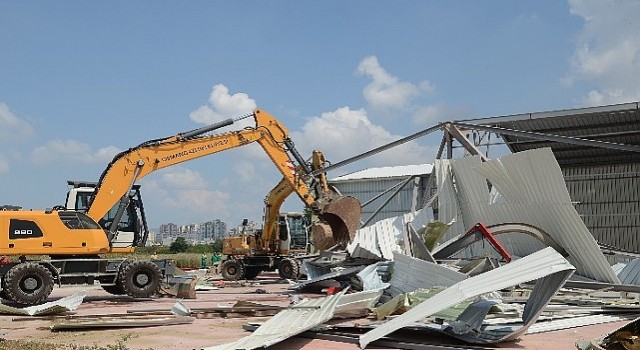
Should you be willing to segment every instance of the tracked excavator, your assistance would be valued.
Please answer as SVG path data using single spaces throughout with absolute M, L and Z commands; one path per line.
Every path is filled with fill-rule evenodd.
M 219 152 L 257 142 L 282 174 L 286 182 L 331 231 L 337 242 L 348 241 L 359 220 L 360 206 L 355 198 L 340 196 L 333 192 L 326 192 L 314 184 L 310 170 L 295 148 L 287 129 L 275 117 L 260 109 L 249 115 L 224 121 L 169 137 L 150 140 L 116 155 L 106 168 L 93 188 L 86 209 L 58 206 L 45 210 L 0 210 L 0 256 L 19 256 L 18 260 L 0 259 L 0 296 L 17 303 L 28 305 L 40 303 L 48 297 L 55 284 L 100 283 L 106 290 L 116 294 L 126 294 L 136 297 L 147 297 L 157 293 L 162 277 L 171 266 L 161 266 L 156 262 L 141 260 L 101 258 L 106 253 L 131 253 L 144 242 L 145 237 L 134 237 L 129 244 L 118 244 L 119 228 L 123 217 L 132 204 L 141 204 L 135 198 L 136 182 L 154 171 Z M 254 117 L 255 126 L 236 131 L 214 134 L 207 133 L 249 117 Z M 28 256 L 38 258 L 29 261 Z

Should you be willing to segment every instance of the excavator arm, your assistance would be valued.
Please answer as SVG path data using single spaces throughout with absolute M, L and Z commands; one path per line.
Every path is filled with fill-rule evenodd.
M 98 219 L 105 215 L 108 211 L 126 195 L 133 184 L 152 172 L 161 169 L 198 158 L 256 142 L 260 144 L 270 158 L 283 175 L 292 183 L 297 182 L 296 175 L 291 171 L 293 165 L 287 152 L 286 144 L 290 143 L 287 129 L 272 116 L 264 111 L 256 110 L 252 115 L 256 123 L 255 127 L 242 130 L 206 136 L 201 135 L 221 127 L 232 124 L 229 120 L 186 133 L 182 133 L 168 138 L 148 141 L 118 154 L 101 175 L 94 197 L 87 214 L 94 219 Z M 310 205 L 313 201 L 307 188 L 299 188 L 298 195 Z
M 321 173 L 312 179 L 314 183 L 313 187 L 320 193 L 316 198 L 321 198 L 315 205 L 320 205 L 323 201 L 328 202 L 320 211 L 321 222 L 315 222 L 312 228 L 312 240 L 317 249 L 325 249 L 339 243 L 351 240 L 359 223 L 360 213 L 360 206 L 355 198 L 342 196 L 334 190 L 329 187 L 325 173 Z M 277 252 L 279 245 L 279 215 L 282 204 L 295 189 L 287 178 L 283 177 L 279 183 L 273 188 L 265 198 L 264 221 L 258 249 L 266 253 Z M 312 155 L 309 169 L 314 172 L 324 168 L 326 161 L 323 153 L 315 150 Z M 304 171 L 301 166 L 295 169 L 300 172 Z
M 256 110 L 250 115 L 235 119 L 230 119 L 188 132 L 178 134 L 169 138 L 151 140 L 117 154 L 101 175 L 87 214 L 96 221 L 103 217 L 114 205 L 120 202 L 122 210 L 128 205 L 128 194 L 135 183 L 151 172 L 181 163 L 252 143 L 257 142 L 262 148 L 283 176 L 283 179 L 307 206 L 322 217 L 323 212 L 327 210 L 330 221 L 334 218 L 329 204 L 340 199 L 326 194 L 320 187 L 318 190 L 312 189 L 307 185 L 312 170 L 296 150 L 286 127 L 270 114 L 261 110 Z M 253 117 L 255 121 L 254 127 L 236 131 L 210 135 L 205 134 L 248 117 Z M 344 231 L 349 228 L 339 220 L 335 224 L 337 234 L 344 240 Z M 109 229 L 111 236 L 115 231 L 118 223 L 114 222 Z M 357 207 L 352 208 L 359 218 L 360 207 L 356 200 Z

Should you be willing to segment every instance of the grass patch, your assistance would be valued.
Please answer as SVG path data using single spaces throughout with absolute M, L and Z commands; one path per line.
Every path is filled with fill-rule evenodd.
M 125 345 L 126 340 L 130 339 L 132 335 L 124 336 L 114 344 L 104 346 L 92 345 L 58 344 L 42 343 L 37 341 L 17 340 L 12 340 L 0 339 L 0 350 L 131 350 Z M 146 350 L 153 350 L 152 347 Z

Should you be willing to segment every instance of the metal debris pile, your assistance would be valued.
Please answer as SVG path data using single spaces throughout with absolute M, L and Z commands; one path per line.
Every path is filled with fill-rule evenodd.
M 638 259 L 612 267 L 573 207 L 559 167 L 550 149 L 537 149 L 486 161 L 478 157 L 436 161 L 437 196 L 430 201 L 439 213 L 436 221 L 430 206 L 419 211 L 380 221 L 360 229 L 345 253 L 326 252 L 318 260 L 304 263 L 309 280 L 297 282 L 290 288 L 297 292 L 330 294 L 324 297 L 306 300 L 296 305 L 313 305 L 319 309 L 285 309 L 255 329 L 252 334 L 236 342 L 207 349 L 249 349 L 269 346 L 292 336 L 328 336 L 337 330 L 343 335 L 351 330 L 351 340 L 356 339 L 362 348 L 374 344 L 403 348 L 401 340 L 391 341 L 396 331 L 413 332 L 416 339 L 428 340 L 435 334 L 445 335 L 464 344 L 485 345 L 516 340 L 527 334 L 630 319 L 640 314 L 638 276 Z M 345 317 L 359 319 L 349 324 L 344 322 Z

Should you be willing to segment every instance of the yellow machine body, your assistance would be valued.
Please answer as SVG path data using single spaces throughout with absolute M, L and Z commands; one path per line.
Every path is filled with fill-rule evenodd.
M 0 235 L 0 255 L 91 255 L 109 252 L 109 243 L 103 229 L 93 220 L 82 213 L 70 211 L 38 211 L 12 210 L 10 211 L 0 211 L 0 230 L 4 233 Z

